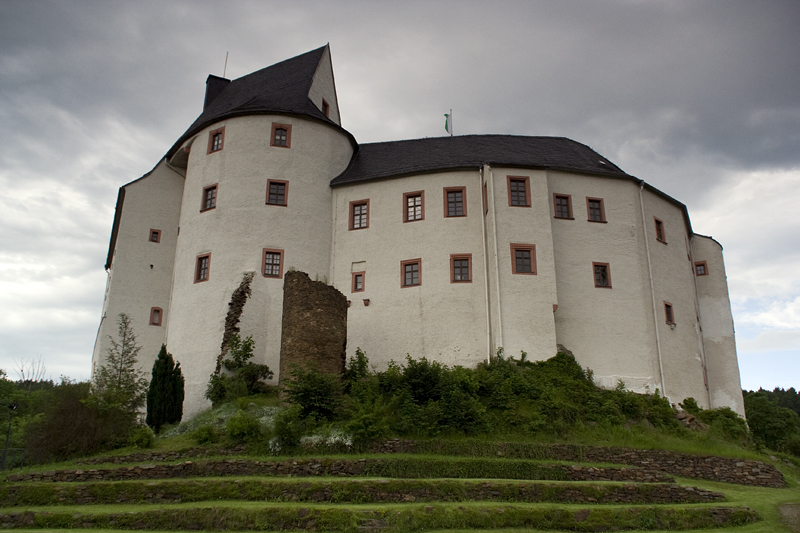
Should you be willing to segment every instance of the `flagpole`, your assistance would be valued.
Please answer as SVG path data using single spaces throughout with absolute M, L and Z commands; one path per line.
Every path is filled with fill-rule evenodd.
M 453 120 L 452 109 L 450 109 L 449 121 L 450 131 L 450 135 L 452 138 L 453 134 Z

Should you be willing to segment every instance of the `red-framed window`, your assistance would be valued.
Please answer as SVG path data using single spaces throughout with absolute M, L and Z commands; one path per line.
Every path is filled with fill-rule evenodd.
M 412 287 L 421 285 L 422 278 L 421 275 L 421 258 L 420 258 L 403 261 L 401 261 L 401 287 Z
M 270 145 L 276 147 L 291 148 L 291 141 L 292 125 L 288 124 L 272 123 Z
M 472 283 L 472 254 L 450 254 L 450 277 L 451 283 Z
M 517 274 L 536 275 L 537 271 L 535 245 L 531 244 L 512 243 L 510 245 L 511 255 L 512 273 Z
M 281 180 L 268 180 L 267 187 L 267 191 L 266 204 L 268 205 L 287 206 L 289 182 Z
M 554 204 L 554 217 L 564 219 L 573 219 L 572 208 L 571 195 L 561 194 L 553 194 Z
M 508 200 L 509 206 L 516 207 L 531 207 L 530 184 L 530 180 L 528 176 L 507 176 Z
M 278 279 L 282 278 L 283 266 L 284 250 L 280 249 L 274 249 L 264 248 L 262 252 L 262 276 L 269 278 L 274 278 Z

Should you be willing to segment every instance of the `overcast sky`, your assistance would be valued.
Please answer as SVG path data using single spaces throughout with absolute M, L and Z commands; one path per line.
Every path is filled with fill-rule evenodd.
M 695 232 L 712 236 L 723 244 L 736 329 L 742 384 L 746 389 L 800 386 L 800 1 L 638 1 L 634 0 L 472 1 L 178 1 L 145 2 L 1 0 L 0 11 L 0 366 L 16 379 L 19 362 L 42 357 L 49 375 L 86 379 L 101 313 L 106 276 L 104 266 L 118 187 L 147 173 L 201 112 L 207 74 L 221 75 L 229 52 L 226 77 L 234 78 L 330 43 L 343 126 L 361 143 L 445 135 L 443 114 L 453 108 L 455 134 L 508 134 L 565 136 L 590 146 L 625 170 L 687 204 Z

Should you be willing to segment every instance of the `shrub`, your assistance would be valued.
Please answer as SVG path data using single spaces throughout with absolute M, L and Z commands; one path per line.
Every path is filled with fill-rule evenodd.
M 215 426 L 209 424 L 199 425 L 191 434 L 191 437 L 199 444 L 207 444 L 216 443 L 219 439 L 219 434 Z
M 26 426 L 24 437 L 27 458 L 34 462 L 45 462 L 63 460 L 73 457 L 88 455 L 99 451 L 124 445 L 134 427 L 135 419 L 122 409 L 105 406 L 100 408 L 96 403 L 86 402 L 90 395 L 90 383 L 86 382 L 75 383 L 64 379 L 61 384 L 53 388 L 49 395 L 49 401 L 41 414 Z
M 353 445 L 356 450 L 364 450 L 371 444 L 383 440 L 389 436 L 389 418 L 386 407 L 382 403 L 378 403 L 367 406 L 363 406 L 351 416 L 349 421 L 345 426 L 345 430 L 351 435 Z
M 253 414 L 239 409 L 226 423 L 226 429 L 228 437 L 235 442 L 251 442 L 257 440 L 261 434 L 261 427 L 258 420 Z
M 151 448 L 155 442 L 155 436 L 153 432 L 150 428 L 145 426 L 146 427 L 140 427 L 134 430 L 129 440 L 129 445 L 139 448 Z
M 275 417 L 274 430 L 275 435 L 274 438 L 277 450 L 284 453 L 293 450 L 299 446 L 302 437 L 307 430 L 312 429 L 315 422 L 313 419 L 304 418 L 300 416 L 300 405 L 295 405 L 282 411 Z
M 244 340 L 237 334 L 233 334 L 229 340 L 229 359 L 222 360 L 222 366 L 232 374 L 224 374 L 216 372 L 211 374 L 204 396 L 211 401 L 212 405 L 216 406 L 225 401 L 231 401 L 241 397 L 266 392 L 268 386 L 262 381 L 272 378 L 274 374 L 267 365 L 249 362 L 253 358 L 254 342 L 251 335 Z
M 291 373 L 291 379 L 286 382 L 285 389 L 288 402 L 299 407 L 299 414 L 301 418 L 313 417 L 319 420 L 334 420 L 341 406 L 342 385 L 338 375 L 321 372 L 316 369 L 295 367 Z

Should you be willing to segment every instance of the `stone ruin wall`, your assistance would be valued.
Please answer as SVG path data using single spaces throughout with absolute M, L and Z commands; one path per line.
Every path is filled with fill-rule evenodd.
M 343 294 L 333 287 L 321 282 L 311 280 L 307 274 L 299 271 L 288 271 L 284 277 L 283 313 L 280 358 L 279 383 L 284 384 L 289 377 L 293 367 L 316 368 L 322 372 L 341 374 L 345 371 L 347 330 L 347 299 Z

